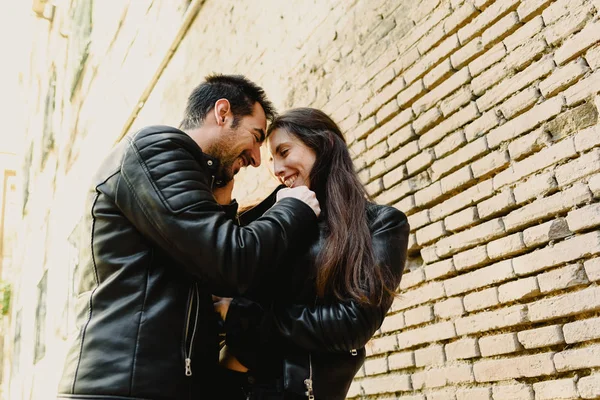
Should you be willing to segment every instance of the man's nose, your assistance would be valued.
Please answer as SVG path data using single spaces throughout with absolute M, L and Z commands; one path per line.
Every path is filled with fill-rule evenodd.
M 252 166 L 257 167 L 261 166 L 261 155 L 260 148 L 261 148 L 260 144 L 256 144 L 253 148 L 251 152 L 251 160 Z

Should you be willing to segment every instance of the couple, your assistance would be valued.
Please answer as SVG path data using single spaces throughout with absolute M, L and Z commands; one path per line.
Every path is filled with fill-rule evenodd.
M 59 388 L 59 399 L 344 399 L 353 377 L 364 361 L 364 346 L 381 324 L 391 304 L 405 262 L 409 228 L 404 214 L 394 208 L 370 204 L 358 179 L 341 131 L 329 117 L 315 109 L 293 109 L 277 117 L 262 89 L 242 76 L 219 75 L 206 78 L 190 95 L 181 127 L 151 126 L 125 138 L 99 167 L 89 194 L 78 297 L 78 331 L 69 349 Z M 243 166 L 260 166 L 260 146 L 267 140 L 278 179 L 285 184 L 259 205 L 239 214 L 231 195 L 233 177 Z M 219 341 L 224 330 L 226 344 L 219 359 Z

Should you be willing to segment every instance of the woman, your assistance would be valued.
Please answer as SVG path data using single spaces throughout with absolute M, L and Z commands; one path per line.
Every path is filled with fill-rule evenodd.
M 392 302 L 395 290 L 399 284 L 406 257 L 409 229 L 406 216 L 393 207 L 376 205 L 366 200 L 367 195 L 355 172 L 348 149 L 340 129 L 327 115 L 316 109 L 300 108 L 288 111 L 277 118 L 269 128 L 268 144 L 273 158 L 275 176 L 287 187 L 307 186 L 316 193 L 322 210 L 317 230 L 306 238 L 309 244 L 301 243 L 289 253 L 288 265 L 278 266 L 277 272 L 260 280 L 259 287 L 249 288 L 245 298 L 216 299 L 215 309 L 223 317 L 227 345 L 222 355 L 224 398 L 257 399 L 344 399 L 352 381 L 365 359 L 365 345 L 380 326 Z M 259 205 L 240 215 L 240 223 L 245 224 L 259 217 L 276 201 L 277 191 Z

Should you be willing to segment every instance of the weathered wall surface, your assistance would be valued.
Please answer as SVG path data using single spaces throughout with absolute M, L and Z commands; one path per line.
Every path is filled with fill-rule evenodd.
M 600 132 L 598 117 L 600 82 L 600 3 L 596 0 L 553 0 L 289 1 L 241 2 L 237 1 L 171 2 L 154 0 L 114 6 L 94 1 L 91 47 L 78 86 L 69 85 L 69 46 L 75 34 L 61 34 L 59 20 L 39 22 L 40 36 L 56 47 L 50 52 L 42 43 L 30 75 L 31 93 L 38 101 L 28 133 L 31 145 L 29 199 L 24 208 L 27 239 L 41 250 L 21 255 L 22 280 L 13 309 L 13 320 L 19 322 L 20 367 L 11 373 L 11 398 L 42 393 L 53 386 L 69 328 L 69 288 L 76 265 L 68 238 L 83 213 L 82 202 L 86 179 L 121 134 L 153 123 L 178 124 L 189 91 L 210 72 L 241 73 L 262 84 L 279 109 L 308 105 L 328 111 L 344 130 L 361 177 L 377 202 L 396 206 L 408 215 L 411 226 L 410 259 L 398 298 L 380 331 L 368 346 L 369 357 L 352 386 L 349 397 L 422 400 L 594 399 L 600 397 L 600 250 Z M 240 174 L 235 192 L 242 202 L 262 195 L 275 184 L 266 167 Z M 52 64 L 56 72 L 57 104 L 51 111 L 57 139 L 43 162 L 44 105 Z M 49 351 L 39 359 L 33 354 L 40 317 L 48 323 L 41 337 Z M 38 297 L 41 280 L 48 279 L 48 297 Z M 56 16 L 66 15 L 73 5 L 57 5 Z M 47 304 L 47 315 L 39 316 L 40 300 Z

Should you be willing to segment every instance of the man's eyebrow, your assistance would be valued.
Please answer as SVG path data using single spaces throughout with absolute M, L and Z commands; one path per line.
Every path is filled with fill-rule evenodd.
M 254 130 L 260 134 L 259 141 L 259 142 L 263 142 L 265 139 L 265 135 L 266 137 L 264 130 L 260 128 L 254 128 Z

